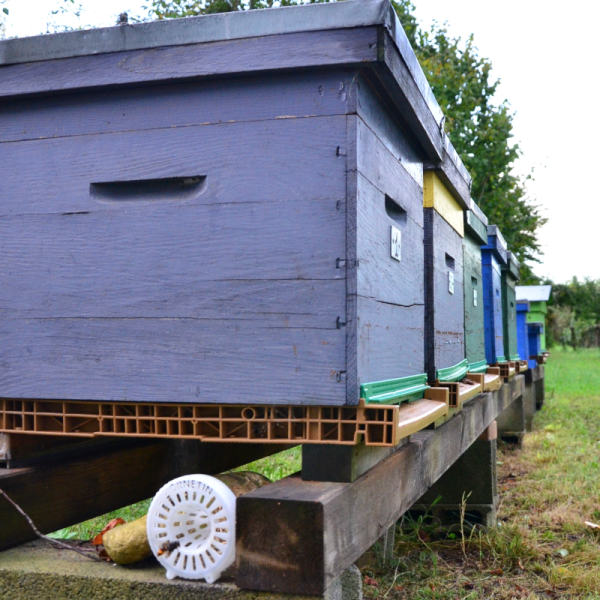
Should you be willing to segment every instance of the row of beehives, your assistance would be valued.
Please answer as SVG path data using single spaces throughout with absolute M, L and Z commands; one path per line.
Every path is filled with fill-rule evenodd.
M 0 307 L 3 317 L 0 381 L 2 429 L 75 435 L 162 435 L 225 439 L 355 441 L 362 431 L 356 423 L 395 422 L 398 411 L 387 406 L 423 399 L 437 383 L 455 390 L 495 370 L 506 374 L 522 355 L 517 346 L 515 287 L 519 269 L 498 232 L 470 200 L 470 176 L 444 132 L 444 118 L 389 1 L 326 3 L 144 24 L 97 33 L 81 32 L 0 42 L 0 69 L 12 76 L 0 78 L 0 204 Z M 260 166 L 236 157 L 260 155 Z M 373 413 L 360 413 L 360 399 Z M 161 55 L 160 69 L 149 58 Z
M 478 389 L 473 374 L 490 374 L 485 380 L 492 382 L 498 375 L 503 378 L 545 362 L 547 354 L 543 344 L 545 302 L 534 302 L 535 309 L 530 316 L 530 301 L 523 299 L 516 301 L 520 266 L 515 256 L 508 250 L 506 242 L 497 226 L 488 224 L 487 218 L 474 202 L 469 210 L 463 209 L 433 171 L 424 175 L 425 249 L 425 372 L 421 377 L 422 386 L 457 384 L 464 398 L 470 398 Z M 417 377 L 362 384 L 360 395 L 369 402 L 389 402 L 418 399 L 421 393 L 413 388 Z M 529 287 L 521 287 L 521 297 L 526 297 Z M 497 386 L 483 383 L 483 390 Z M 392 225 L 392 241 L 396 229 Z

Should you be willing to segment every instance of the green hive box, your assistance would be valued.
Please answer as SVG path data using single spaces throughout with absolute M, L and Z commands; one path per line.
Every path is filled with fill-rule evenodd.
M 471 210 L 465 211 L 465 235 L 463 239 L 464 298 L 465 324 L 465 353 L 470 372 L 485 372 L 487 368 L 485 349 L 482 268 L 481 246 L 487 244 L 487 218 L 474 202 Z
M 507 264 L 501 266 L 503 326 L 505 357 L 510 361 L 517 361 L 521 359 L 518 353 L 516 307 L 517 300 L 516 295 L 516 285 L 519 280 L 519 273 L 520 265 L 515 256 L 510 252 L 508 252 Z
M 548 310 L 548 301 L 550 297 L 552 287 L 549 285 L 539 285 L 535 286 L 516 286 L 516 295 L 517 301 L 526 300 L 530 301 L 530 310 L 527 316 L 527 323 L 540 322 L 544 325 L 541 335 L 541 348 L 542 352 L 546 352 L 546 339 L 545 335 L 546 329 L 546 317 Z

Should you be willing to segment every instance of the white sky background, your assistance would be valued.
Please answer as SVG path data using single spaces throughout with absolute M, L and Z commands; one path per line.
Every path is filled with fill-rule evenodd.
M 524 152 L 517 169 L 524 174 L 535 167 L 535 181 L 529 184 L 530 196 L 542 205 L 549 222 L 540 233 L 545 254 L 542 265 L 535 269 L 538 274 L 562 282 L 573 276 L 600 279 L 600 254 L 596 249 L 600 236 L 598 199 L 600 187 L 595 181 L 600 165 L 597 161 L 600 120 L 596 114 L 595 92 L 598 75 L 597 25 L 600 15 L 600 3 L 595 0 L 573 0 L 566 9 L 546 0 L 505 0 L 493 2 L 478 0 L 413 0 L 417 7 L 416 15 L 426 27 L 434 20 L 447 23 L 450 34 L 465 38 L 472 32 L 481 55 L 491 59 L 495 77 L 500 78 L 499 100 L 508 99 L 515 111 L 515 137 Z M 28 36 L 55 30 L 51 25 L 90 26 L 106 26 L 115 23 L 118 14 L 126 10 L 131 15 L 144 15 L 143 5 L 150 4 L 149 0 L 75 0 L 85 8 L 79 21 L 71 16 L 49 14 L 60 4 L 59 0 L 8 0 L 7 36 Z

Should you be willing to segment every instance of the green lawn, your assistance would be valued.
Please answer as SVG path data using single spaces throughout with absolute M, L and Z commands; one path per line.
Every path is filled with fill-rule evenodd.
M 546 406 L 534 419 L 534 431 L 526 436 L 522 451 L 500 445 L 499 458 L 499 485 L 501 500 L 498 514 L 499 526 L 489 531 L 474 530 L 463 541 L 457 533 L 448 534 L 439 528 L 405 520 L 399 524 L 394 558 L 390 565 L 381 565 L 376 548 L 361 559 L 361 567 L 366 579 L 365 594 L 367 598 L 403 599 L 498 599 L 573 598 L 600 599 L 600 534 L 585 525 L 585 520 L 600 524 L 600 352 L 596 350 L 570 352 L 554 350 L 546 367 Z M 300 470 L 300 452 L 297 448 L 245 466 L 241 469 L 259 471 L 273 480 Z M 149 500 L 62 531 L 63 535 L 87 538 L 98 532 L 108 520 L 117 515 L 129 520 L 145 514 Z

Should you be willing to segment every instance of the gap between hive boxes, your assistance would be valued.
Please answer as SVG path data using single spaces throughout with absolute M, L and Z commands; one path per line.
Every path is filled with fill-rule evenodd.
M 429 388 L 422 399 L 397 405 L 368 405 L 362 399 L 358 406 L 336 407 L 306 406 L 149 404 L 0 399 L 0 433 L 61 436 L 75 438 L 112 437 L 191 439 L 214 442 L 297 443 L 358 444 L 363 438 L 366 446 L 394 446 L 402 439 L 424 428 L 448 414 L 448 390 Z

